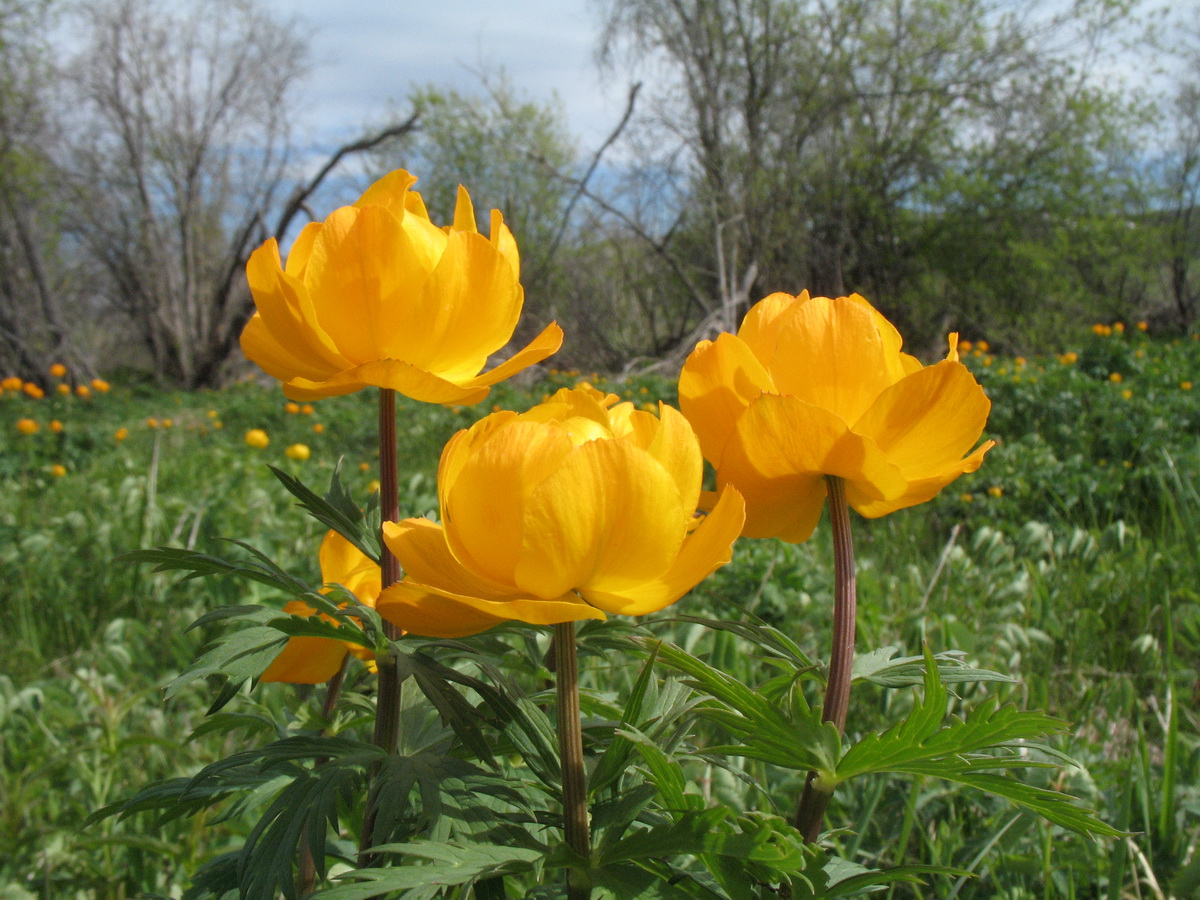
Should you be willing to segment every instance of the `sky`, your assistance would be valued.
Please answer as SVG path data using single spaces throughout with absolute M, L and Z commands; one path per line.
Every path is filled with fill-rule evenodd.
M 389 100 L 402 101 L 412 86 L 430 84 L 472 93 L 479 89 L 478 71 L 504 68 L 521 98 L 549 102 L 556 93 L 562 103 L 571 131 L 584 151 L 597 146 L 619 121 L 628 87 L 621 83 L 606 91 L 593 60 L 599 24 L 590 0 L 358 0 L 264 0 L 283 18 L 293 17 L 311 29 L 312 73 L 297 94 L 311 105 L 306 120 L 313 143 L 331 148 L 359 135 L 379 120 Z

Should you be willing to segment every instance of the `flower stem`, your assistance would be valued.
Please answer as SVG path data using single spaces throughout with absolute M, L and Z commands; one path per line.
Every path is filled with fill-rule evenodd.
M 395 391 L 381 387 L 379 397 L 379 441 L 381 522 L 399 521 L 399 506 L 395 403 Z M 390 652 L 377 657 L 377 704 L 373 743 L 390 755 L 396 752 L 399 740 L 401 685 L 399 662 L 395 654 Z M 373 846 L 376 815 L 373 799 L 369 798 L 359 848 L 363 855 L 363 865 L 371 865 L 372 856 L 367 852 Z M 387 588 L 401 578 L 399 562 L 381 539 L 381 588 Z M 400 630 L 390 623 L 384 622 L 386 636 L 392 641 L 400 636 Z
M 835 578 L 834 597 L 833 638 L 822 721 L 834 724 L 840 734 L 844 731 L 848 708 L 855 643 L 856 587 L 854 554 L 849 512 L 843 479 L 836 476 L 826 476 L 833 541 Z M 794 823 L 809 843 L 815 843 L 820 833 L 824 816 L 833 792 L 833 785 L 828 783 L 816 772 L 809 772 Z
M 586 773 L 584 767 L 578 681 L 578 668 L 574 621 L 555 625 L 554 641 L 557 690 L 557 723 L 562 769 L 564 827 L 567 845 L 579 856 L 587 860 L 590 855 L 590 842 L 586 790 Z M 568 900 L 587 900 L 592 894 L 585 875 L 575 870 L 568 870 Z

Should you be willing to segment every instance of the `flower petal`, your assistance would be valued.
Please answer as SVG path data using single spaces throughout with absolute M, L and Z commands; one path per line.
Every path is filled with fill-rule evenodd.
M 749 346 L 734 335 L 721 334 L 715 342 L 701 341 L 689 356 L 682 369 L 679 381 L 679 407 L 694 429 L 705 457 L 716 466 L 720 466 L 724 446 L 734 431 L 737 419 L 763 391 L 774 392 L 774 383 Z
M 383 522 L 383 540 L 395 555 L 410 580 L 437 590 L 458 595 L 468 595 L 492 601 L 508 600 L 521 595 L 513 588 L 488 579 L 464 567 L 449 549 L 442 526 L 426 519 L 417 518 L 396 522 Z
M 486 387 L 497 383 L 550 356 L 560 348 L 563 340 L 563 331 L 556 323 L 552 322 L 522 350 L 490 370 L 462 382 L 464 387 Z
M 734 485 L 743 495 L 748 509 L 743 535 L 754 537 L 777 536 L 792 542 L 807 540 L 819 519 L 826 491 L 824 475 L 837 475 L 858 486 L 860 491 L 883 500 L 901 495 L 908 484 L 871 439 L 853 433 L 837 415 L 793 397 L 764 394 L 739 418 L 718 470 L 718 483 Z
M 280 653 L 258 679 L 262 682 L 282 682 L 298 684 L 316 684 L 326 682 L 337 673 L 349 651 L 345 643 L 335 639 L 307 636 L 291 637 Z
M 651 455 L 624 441 L 595 440 L 574 448 L 534 490 L 527 503 L 524 516 L 522 556 L 515 570 L 515 584 L 533 595 L 550 598 L 574 589 L 619 590 L 660 577 L 676 558 L 692 511 L 684 509 L 674 478 Z
M 772 367 L 781 326 L 787 316 L 809 301 L 809 294 L 806 290 L 795 296 L 780 292 L 771 294 L 754 304 L 746 314 L 737 332 L 737 337 L 746 344 L 765 369 L 769 371 Z
M 847 298 L 814 298 L 788 315 L 782 324 L 775 357 L 770 370 L 779 393 L 794 395 L 807 403 L 829 411 L 848 424 L 857 420 L 881 392 L 905 374 L 894 350 L 880 333 L 874 311 L 866 304 Z
M 377 606 L 381 616 L 407 632 L 428 637 L 455 638 L 475 634 L 506 621 L 519 621 L 543 625 L 588 619 L 605 619 L 604 613 L 571 595 L 551 600 L 525 598 L 502 601 L 492 601 L 474 597 L 457 595 L 406 580 L 386 588 L 381 594 Z
M 569 434 L 554 425 L 503 417 L 499 425 L 490 423 L 488 418 L 446 447 L 439 473 L 439 501 L 446 540 L 453 554 L 469 569 L 493 581 L 508 585 L 519 585 L 514 573 L 522 554 L 527 504 L 536 487 L 558 469 L 573 447 Z M 561 590 L 541 595 L 549 599 L 575 586 L 569 585 Z
M 293 377 L 283 385 L 284 394 L 290 399 L 298 401 L 312 400 L 351 393 L 368 386 L 388 388 L 418 401 L 442 404 L 471 405 L 483 399 L 488 393 L 487 387 L 463 386 L 448 381 L 403 361 L 384 359 L 368 362 L 339 372 L 322 381 Z
M 693 588 L 711 573 L 731 559 L 733 543 L 741 532 L 745 519 L 745 502 L 733 487 L 725 487 L 713 509 L 684 541 L 678 555 L 667 571 L 657 579 L 621 590 L 605 591 L 586 589 L 581 593 L 592 604 L 608 612 L 629 615 L 643 615 L 660 610 L 673 603 Z
M 693 509 L 699 496 L 703 472 L 703 459 L 693 428 L 679 411 L 660 401 L 658 417 L 643 410 L 632 410 L 631 404 L 621 404 L 618 408 L 626 419 L 630 430 L 628 439 L 655 458 L 674 479 L 685 509 Z
M 381 574 L 379 565 L 368 557 L 338 532 L 331 530 L 326 535 L 319 550 L 319 556 L 322 579 L 326 584 L 340 584 L 356 596 L 364 605 L 372 606 L 379 593 L 381 584 Z

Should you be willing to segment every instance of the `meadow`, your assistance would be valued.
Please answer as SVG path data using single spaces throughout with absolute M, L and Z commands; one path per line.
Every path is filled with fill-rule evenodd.
M 1016 680 L 953 685 L 963 705 L 991 693 L 1071 722 L 1055 746 L 1076 763 L 1027 775 L 1076 796 L 1129 836 L 1104 840 L 1082 838 L 1002 801 L 933 779 L 865 778 L 837 794 L 829 818 L 841 856 L 872 866 L 931 864 L 957 867 L 971 875 L 887 889 L 894 897 L 1065 898 L 1188 897 L 1200 889 L 1200 677 L 1200 402 L 1200 339 L 1152 334 L 1113 322 L 1066 336 L 1058 354 L 1026 358 L 994 353 L 979 339 L 963 355 L 994 404 L 986 435 L 999 441 L 979 472 L 959 479 L 930 503 L 873 521 L 857 518 L 860 647 L 892 647 L 897 657 L 958 650 L 973 666 L 1010 673 Z M 312 726 L 321 697 L 310 688 L 263 684 L 232 699 L 217 729 L 205 714 L 213 698 L 201 678 L 164 701 L 162 689 L 222 627 L 212 622 L 188 631 L 193 620 L 220 606 L 279 602 L 269 587 L 221 577 L 187 579 L 114 559 L 130 551 L 164 545 L 224 554 L 232 537 L 255 546 L 296 576 L 319 584 L 316 550 L 325 529 L 303 513 L 268 464 L 323 491 L 336 467 L 355 501 L 366 507 L 375 488 L 375 402 L 363 393 L 307 405 L 288 404 L 276 385 L 247 380 L 218 392 L 172 393 L 120 378 L 85 391 L 49 376 L 41 398 L 9 385 L 0 396 L 0 540 L 5 620 L 0 660 L 0 900 L 185 896 L 191 874 L 246 838 L 259 797 L 164 821 L 148 808 L 122 817 L 88 818 L 157 780 L 187 775 L 243 746 Z M 639 674 L 608 651 L 616 641 L 645 630 L 671 639 L 748 684 L 759 678 L 761 662 L 745 635 L 696 621 L 749 617 L 785 633 L 813 658 L 826 652 L 832 584 L 828 530 L 822 526 L 807 544 L 742 540 L 731 563 L 653 621 L 583 631 L 580 644 L 590 719 L 606 717 L 606 687 Z M 672 381 L 651 375 L 624 379 L 549 369 L 522 384 L 500 386 L 479 408 L 400 406 L 401 513 L 418 516 L 437 509 L 434 474 L 444 440 L 494 408 L 525 409 L 553 390 L 584 380 L 640 403 L 674 402 Z M 848 731 L 865 733 L 913 702 L 910 691 L 866 682 L 853 695 Z M 734 806 L 750 803 L 736 772 L 718 768 L 704 774 L 705 788 Z M 515 629 L 485 639 L 517 656 L 536 639 Z M 778 773 L 778 804 L 795 789 L 795 773 Z

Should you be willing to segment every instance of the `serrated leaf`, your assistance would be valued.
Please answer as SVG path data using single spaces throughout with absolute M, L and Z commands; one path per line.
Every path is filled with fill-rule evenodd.
M 807 708 L 807 704 L 793 704 L 790 710 L 784 710 L 762 694 L 724 672 L 709 665 L 673 645 L 662 643 L 659 653 L 664 663 L 686 674 L 694 687 L 711 695 L 716 702 L 701 703 L 697 708 L 699 714 L 715 722 L 739 739 L 740 743 L 724 745 L 711 751 L 759 759 L 782 767 L 803 770 L 832 770 L 841 748 L 841 737 L 833 724 L 821 722 L 819 713 Z
M 1043 768 L 1051 766 L 1025 755 L 1031 749 L 1062 757 L 1041 742 L 1045 736 L 1065 730 L 1065 722 L 1038 712 L 1027 712 L 1011 707 L 1001 707 L 995 698 L 990 698 L 962 718 L 944 725 L 948 696 L 931 653 L 925 655 L 924 695 L 905 720 L 880 734 L 869 734 L 849 749 L 837 765 L 832 777 L 835 784 L 864 774 L 889 772 L 931 776 L 976 787 L 1027 807 L 1055 823 L 1082 833 L 1114 836 L 1120 833 L 1098 820 L 1094 811 L 1075 805 L 1069 796 L 1034 786 L 997 773 L 996 769 Z
M 379 562 L 379 550 L 367 537 L 364 515 L 340 480 L 341 458 L 334 469 L 329 490 L 324 497 L 318 495 L 297 478 L 273 466 L 267 467 L 290 493 L 298 499 L 299 505 L 318 521 L 340 534 L 372 561 Z
M 923 684 L 925 671 L 924 656 L 895 657 L 898 647 L 883 647 L 858 656 L 854 660 L 852 674 L 853 681 L 866 681 L 886 687 L 897 688 Z M 971 667 L 962 660 L 960 651 L 947 651 L 934 655 L 942 684 L 985 682 L 1017 683 L 1017 679 L 995 671 Z
M 197 551 L 164 547 L 134 551 L 115 557 L 119 561 L 155 564 L 154 572 L 175 571 L 188 572 L 184 580 L 215 575 L 227 575 L 243 578 L 265 584 L 289 595 L 302 595 L 309 591 L 308 585 L 285 572 L 258 551 L 239 541 L 228 541 L 249 551 L 254 559 L 228 559 Z
M 542 855 L 539 851 L 516 847 L 476 844 L 466 845 L 450 842 L 433 842 L 413 841 L 408 843 L 384 845 L 373 849 L 378 853 L 391 853 L 423 859 L 425 863 L 382 869 L 362 869 L 341 876 L 347 882 L 312 894 L 313 900 L 365 900 L 390 892 L 404 892 L 433 886 L 444 887 L 467 884 L 481 878 L 527 871 L 533 868 Z

